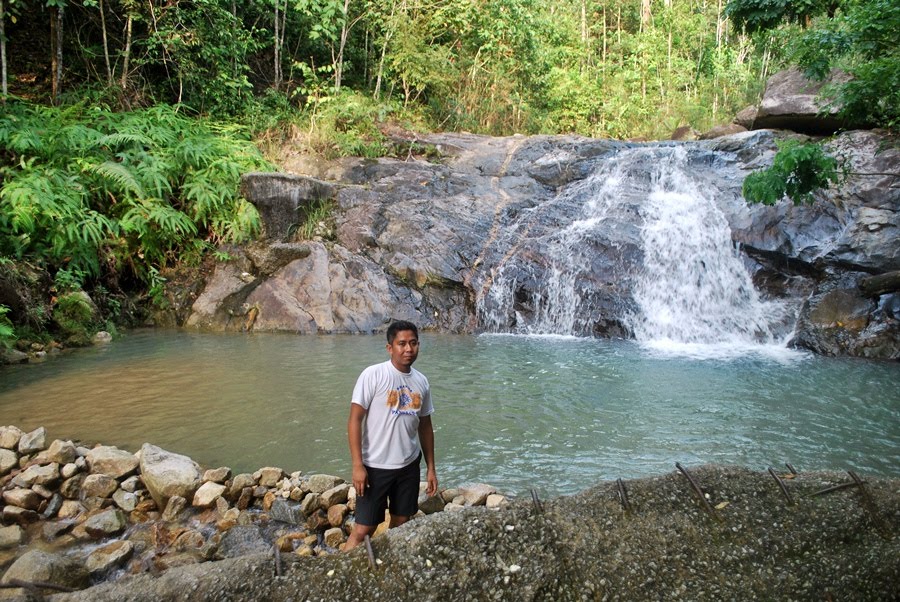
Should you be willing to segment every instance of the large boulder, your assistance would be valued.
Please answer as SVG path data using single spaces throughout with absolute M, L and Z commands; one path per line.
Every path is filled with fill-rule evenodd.
M 34 549 L 26 552 L 11 565 L 2 578 L 2 583 L 9 583 L 15 580 L 32 583 L 37 582 L 51 583 L 60 586 L 78 589 L 88 587 L 89 575 L 82 563 L 73 558 L 57 554 Z
M 111 446 L 99 446 L 91 449 L 87 454 L 86 459 L 87 463 L 92 473 L 96 473 L 103 474 L 116 479 L 120 479 L 129 475 L 136 471 L 139 465 L 139 460 L 135 455 L 127 451 Z
M 164 509 L 172 496 L 179 496 L 185 499 L 192 499 L 195 492 L 200 485 L 202 474 L 199 465 L 189 457 L 167 451 L 159 447 L 146 443 L 141 448 L 140 468 L 143 481 L 159 509 Z
M 840 129 L 853 125 L 846 122 L 837 116 L 839 108 L 830 99 L 821 97 L 822 88 L 828 85 L 846 83 L 850 78 L 845 72 L 835 71 L 825 80 L 821 82 L 812 81 L 796 68 L 791 68 L 777 73 L 769 78 L 753 124 L 753 129 L 784 129 L 810 134 L 829 135 Z

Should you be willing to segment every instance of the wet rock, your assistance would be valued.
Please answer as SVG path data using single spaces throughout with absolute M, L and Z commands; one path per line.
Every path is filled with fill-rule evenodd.
M 122 511 L 117 508 L 112 508 L 100 512 L 88 518 L 83 524 L 85 531 L 92 537 L 98 539 L 111 536 L 121 532 L 126 528 L 127 524 L 126 519 Z
M 283 477 L 284 473 L 281 468 L 273 467 L 266 467 L 257 471 L 253 476 L 259 486 L 266 487 L 275 487 Z
M 62 507 L 64 500 L 62 496 L 58 493 L 54 493 L 49 497 L 49 501 L 43 512 L 42 518 L 47 519 L 56 516 Z
M 430 496 L 421 493 L 418 500 L 418 504 L 419 510 L 425 514 L 432 514 L 443 510 L 445 503 L 442 497 L 438 495 Z
M 14 488 L 3 492 L 2 496 L 5 503 L 21 508 L 34 511 L 39 509 L 43 499 L 40 495 L 30 489 L 24 488 Z
M 140 463 L 137 457 L 132 453 L 110 446 L 99 446 L 90 450 L 86 456 L 86 461 L 92 473 L 98 473 L 106 475 L 115 479 L 120 479 L 129 475 L 138 469 Z
M 269 516 L 271 520 L 278 521 L 290 524 L 299 525 L 304 524 L 305 520 L 305 514 L 302 509 L 301 504 L 290 502 L 284 499 L 275 499 L 269 511 Z
M 113 337 L 109 332 L 105 331 L 97 331 L 91 339 L 91 343 L 95 345 L 104 345 L 112 342 Z
M 198 465 L 189 457 L 167 451 L 150 444 L 143 444 L 141 451 L 140 466 L 142 479 L 158 507 L 165 508 L 168 501 L 172 496 L 177 496 L 187 499 L 192 499 L 194 493 L 200 484 L 201 473 Z
M 139 501 L 138 497 L 133 493 L 120 488 L 114 492 L 112 498 L 116 505 L 125 512 L 130 512 L 134 511 Z
M 57 539 L 63 535 L 71 531 L 75 525 L 72 521 L 51 521 L 45 523 L 42 528 L 42 536 L 46 541 L 51 542 Z
M 341 528 L 335 527 L 326 530 L 324 534 L 324 541 L 327 546 L 331 548 L 337 549 L 345 540 L 344 534 Z
M 484 505 L 489 495 L 496 493 L 496 488 L 486 484 L 472 484 L 460 488 L 460 494 L 465 498 L 465 505 L 475 506 Z
M 87 476 L 83 474 L 78 474 L 67 479 L 61 485 L 59 490 L 61 495 L 68 499 L 79 499 L 81 495 L 81 488 Z
M 55 463 L 59 465 L 64 465 L 75 461 L 77 454 L 76 447 L 72 441 L 54 440 L 47 449 L 39 453 L 35 457 L 34 462 L 41 464 Z
M 348 484 L 341 484 L 327 490 L 321 494 L 320 501 L 322 508 L 328 508 L 336 504 L 342 504 L 347 502 L 349 493 L 350 485 Z
M 172 522 L 176 521 L 179 515 L 187 506 L 187 500 L 180 496 L 174 495 L 169 498 L 162 515 L 162 519 L 166 521 Z
M 23 529 L 18 525 L 0 527 L 0 548 L 8 548 L 17 546 L 23 541 Z
M 273 545 L 260 533 L 259 528 L 254 525 L 243 526 L 239 525 L 227 531 L 222 537 L 217 554 L 218 558 L 231 558 L 253 554 L 269 553 Z
M 38 550 L 29 550 L 14 562 L 3 576 L 2 583 L 8 583 L 14 580 L 28 582 L 44 582 L 71 588 L 82 588 L 88 586 L 88 572 L 81 563 L 74 559 L 62 555 L 45 552 Z
M 131 541 L 125 540 L 110 543 L 95 550 L 89 555 L 85 563 L 85 567 L 91 575 L 99 575 L 121 566 L 130 559 L 134 552 L 134 545 Z
M 306 495 L 300 505 L 301 512 L 305 515 L 310 515 L 322 507 L 320 494 L 310 492 Z

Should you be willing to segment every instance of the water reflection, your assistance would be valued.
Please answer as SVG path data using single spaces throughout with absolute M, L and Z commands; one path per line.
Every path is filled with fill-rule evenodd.
M 526 493 L 532 486 L 547 495 L 576 492 L 599 480 L 670 472 L 676 460 L 686 464 L 713 462 L 740 464 L 760 469 L 789 462 L 801 469 L 833 468 L 896 476 L 900 469 L 900 364 L 865 362 L 797 355 L 789 361 L 757 355 L 723 361 L 663 357 L 630 342 L 554 337 L 424 335 L 418 368 L 428 375 L 434 388 L 439 476 L 445 486 L 483 480 L 511 493 Z M 189 455 L 205 466 L 228 465 L 240 472 L 269 465 L 350 476 L 345 427 L 350 392 L 361 368 L 387 358 L 382 337 L 359 336 L 221 335 L 147 331 L 130 333 L 109 347 L 87 349 L 43 364 L 0 367 L 0 422 L 28 429 L 46 425 L 51 438 L 75 438 L 136 450 L 146 441 Z

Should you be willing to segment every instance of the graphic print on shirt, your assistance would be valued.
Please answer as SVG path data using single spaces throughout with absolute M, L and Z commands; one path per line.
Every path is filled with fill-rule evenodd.
M 411 388 L 405 385 L 401 385 L 388 393 L 387 400 L 387 406 L 392 408 L 391 413 L 395 415 L 415 415 L 421 407 L 421 394 L 413 391 Z

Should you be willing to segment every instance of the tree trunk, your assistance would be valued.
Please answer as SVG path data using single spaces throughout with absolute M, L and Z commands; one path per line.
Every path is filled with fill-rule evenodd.
M 131 49 L 132 33 L 132 25 L 133 21 L 132 12 L 129 10 L 126 21 L 126 41 L 123 56 L 123 65 L 121 77 L 120 86 L 123 92 L 125 91 L 127 83 Z
M 108 46 L 107 28 L 106 27 L 104 5 L 103 0 L 99 0 L 98 6 L 101 18 L 102 38 L 105 64 L 107 76 L 107 85 L 111 87 L 113 84 L 113 75 L 110 58 Z
M 344 52 L 351 24 L 349 22 L 349 6 L 350 0 L 345 0 L 342 11 L 344 18 L 344 22 L 342 26 L 338 51 L 337 56 L 334 60 L 335 80 L 335 93 L 340 92 L 342 79 L 343 61 Z
M 878 275 L 862 278 L 858 286 L 867 297 L 876 297 L 885 294 L 900 291 L 900 271 L 894 271 Z
M 279 28 L 280 24 L 279 13 L 279 0 L 275 0 L 274 5 L 274 65 L 273 86 L 276 91 L 280 90 L 281 78 L 281 67 L 280 44 Z
M 0 72 L 0 79 L 2 79 L 2 102 L 5 104 L 8 93 L 7 72 L 6 47 L 5 28 L 5 9 L 4 0 L 0 0 Z
M 51 62 L 52 72 L 52 77 L 51 94 L 54 104 L 58 104 L 61 90 L 63 63 L 63 23 L 64 7 L 54 7 L 51 11 L 51 42 L 52 58 Z
M 641 33 L 647 30 L 650 24 L 652 16 L 651 11 L 651 5 L 650 0 L 641 0 L 641 12 L 640 31 Z

